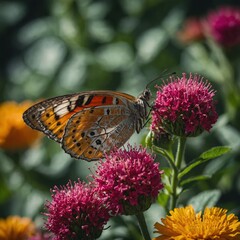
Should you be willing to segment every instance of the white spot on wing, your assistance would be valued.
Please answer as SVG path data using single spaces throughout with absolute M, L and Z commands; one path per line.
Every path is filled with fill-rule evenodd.
M 70 106 L 72 111 L 76 106 L 76 102 L 78 98 L 78 96 L 73 96 L 75 97 L 70 98 L 70 101 L 71 105 Z
M 54 108 L 54 113 L 58 116 L 60 117 L 66 115 L 68 113 L 69 113 L 68 107 L 70 104 L 71 103 L 67 100 L 64 100 L 63 102 L 55 107 Z
M 84 98 L 82 106 L 86 105 L 85 104 L 88 100 L 90 96 L 89 95 L 85 95 Z
M 70 102 L 74 102 L 77 101 L 78 97 L 78 96 L 79 95 L 75 96 L 71 98 L 70 97 Z

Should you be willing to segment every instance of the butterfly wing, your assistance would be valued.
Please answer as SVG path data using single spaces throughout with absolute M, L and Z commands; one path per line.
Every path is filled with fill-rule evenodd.
M 84 109 L 84 110 L 77 113 L 71 117 L 67 124 L 65 132 L 63 137 L 62 144 L 63 149 L 73 157 L 88 160 L 97 160 L 103 156 L 104 152 L 108 152 L 115 147 L 117 148 L 122 146 L 130 137 L 135 131 L 134 124 L 134 119 L 129 110 L 125 105 L 115 107 L 117 106 L 112 105 L 107 107 L 101 106 L 93 108 Z
M 134 113 L 131 112 L 131 108 L 136 100 L 136 98 L 130 95 L 124 93 L 109 91 L 88 91 L 90 92 L 85 92 L 57 97 L 46 100 L 36 104 L 27 110 L 23 115 L 24 121 L 32 128 L 43 132 L 49 137 L 54 140 L 61 143 L 64 150 L 75 158 L 94 159 L 101 157 L 104 151 L 108 151 L 114 146 L 121 147 L 134 132 L 134 126 L 132 125 L 134 121 Z M 96 136 L 89 135 L 96 130 Z M 97 144 L 99 139 L 101 140 L 102 144 Z M 87 136 L 81 136 L 83 131 Z M 129 129 L 126 133 L 124 128 Z
M 79 96 L 80 95 L 66 95 L 62 96 L 53 98 L 45 100 L 34 105 L 24 112 L 23 117 L 24 121 L 32 128 L 43 132 L 50 138 L 58 142 L 60 142 L 62 138 L 64 131 L 66 125 L 69 119 L 75 112 L 70 110 L 77 110 L 73 108 Z

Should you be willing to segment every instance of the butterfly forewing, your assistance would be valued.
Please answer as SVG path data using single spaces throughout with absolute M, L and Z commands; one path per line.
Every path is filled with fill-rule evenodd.
M 26 123 L 32 128 L 43 132 L 51 138 L 56 141 L 60 142 L 63 136 L 64 130 L 68 121 L 72 115 L 86 108 L 92 107 L 109 105 L 116 104 L 122 104 L 122 101 L 119 99 L 123 96 L 131 101 L 135 99 L 133 96 L 126 94 L 118 93 L 120 94 L 114 94 L 115 92 L 108 91 L 107 95 L 105 91 L 92 91 L 90 92 L 84 92 L 77 94 L 72 94 L 59 97 L 52 98 L 41 102 L 36 104 L 30 108 L 23 114 L 23 118 Z

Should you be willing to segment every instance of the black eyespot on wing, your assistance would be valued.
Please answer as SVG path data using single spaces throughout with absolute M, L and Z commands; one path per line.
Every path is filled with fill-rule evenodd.
M 60 117 L 59 116 L 55 114 L 55 116 L 54 116 L 56 121 L 59 120 Z
M 82 139 L 85 135 L 85 132 L 82 132 L 81 135 Z

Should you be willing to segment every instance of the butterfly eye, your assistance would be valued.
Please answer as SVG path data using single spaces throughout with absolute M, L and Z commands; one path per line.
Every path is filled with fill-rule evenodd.
M 149 89 L 145 89 L 143 93 L 143 96 L 146 101 L 149 101 L 151 96 L 151 93 Z

